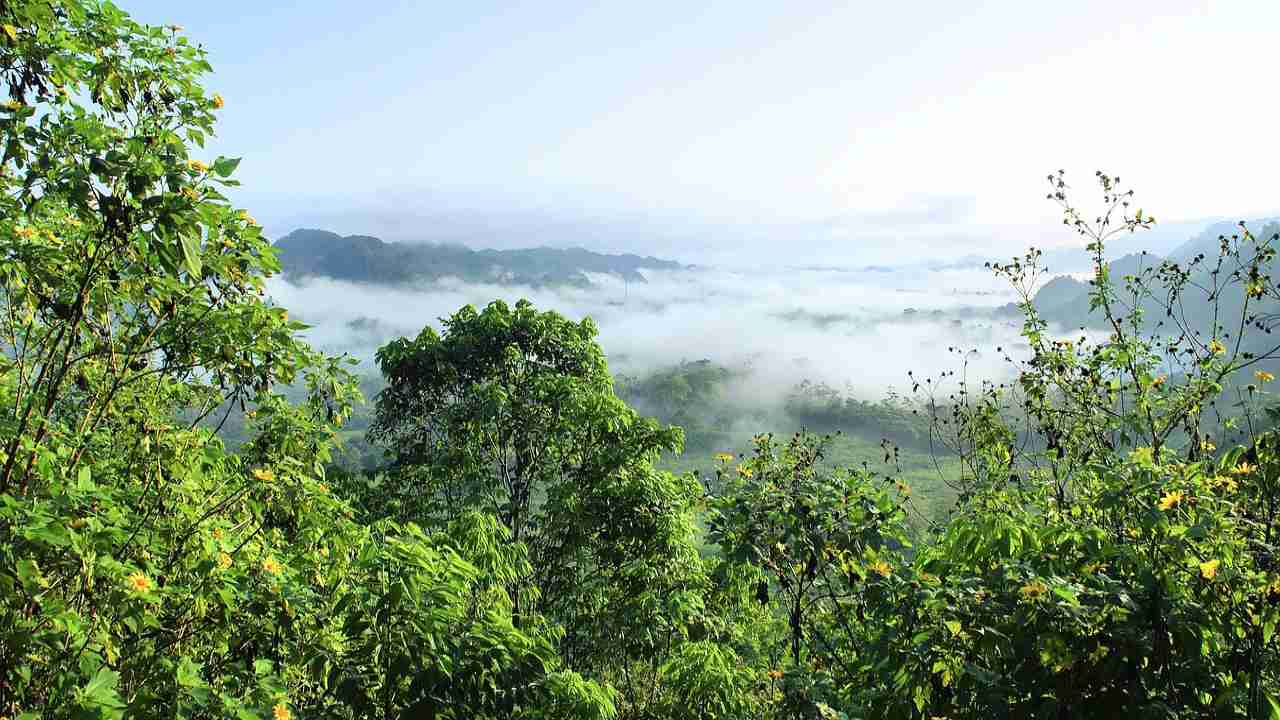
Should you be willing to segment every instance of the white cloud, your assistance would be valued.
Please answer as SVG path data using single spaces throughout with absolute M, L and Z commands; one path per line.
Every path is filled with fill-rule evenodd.
M 600 328 L 600 340 L 615 372 L 640 373 L 686 360 L 709 359 L 732 367 L 752 367 L 751 392 L 781 394 L 805 378 L 851 389 L 869 399 L 884 397 L 888 388 L 908 389 L 908 369 L 923 377 L 959 367 L 959 357 L 947 352 L 948 346 L 979 350 L 970 360 L 973 373 L 994 378 L 1008 371 L 994 348 L 1016 345 L 1020 323 L 992 317 L 989 311 L 1013 299 L 1001 282 L 981 269 L 870 271 L 766 269 L 742 270 L 710 269 L 647 273 L 649 283 L 625 283 L 613 276 L 595 276 L 593 288 L 533 288 L 444 282 L 422 289 L 375 287 L 319 279 L 296 286 L 275 278 L 269 286 L 271 297 L 313 326 L 307 337 L 318 346 L 369 358 L 375 345 L 395 336 L 411 336 L 468 303 L 480 307 L 497 297 L 512 302 L 527 297 L 540 309 L 554 309 L 571 318 L 592 317 Z

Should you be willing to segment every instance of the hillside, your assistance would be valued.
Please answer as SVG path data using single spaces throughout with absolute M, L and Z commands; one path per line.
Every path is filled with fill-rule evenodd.
M 1035 305 L 1046 320 L 1067 327 L 1103 327 L 1104 320 L 1100 314 L 1091 311 L 1089 298 L 1090 284 L 1068 276 L 1056 276 L 1039 289 L 1034 299 Z M 1163 259 L 1157 256 L 1143 252 L 1124 256 L 1109 262 L 1110 274 L 1119 287 L 1123 287 L 1125 276 L 1136 276 L 1159 267 Z
M 353 282 L 387 285 L 436 281 L 450 276 L 466 281 L 538 286 L 590 284 L 588 273 L 612 274 L 631 282 L 646 282 L 641 270 L 675 270 L 683 267 L 680 263 L 651 257 L 602 254 L 579 248 L 559 249 L 545 247 L 513 250 L 474 250 L 460 245 L 389 243 L 375 237 L 358 235 L 342 236 L 326 230 L 298 229 L 274 242 L 286 277 L 294 281 L 309 277 L 324 277 Z
M 1185 265 L 1196 281 L 1205 286 L 1209 285 L 1212 266 L 1207 263 L 1193 263 L 1196 257 L 1214 258 L 1218 256 L 1222 237 L 1230 238 L 1239 234 L 1239 224 L 1234 222 L 1218 222 L 1208 226 L 1173 249 L 1165 257 L 1145 251 L 1123 255 L 1109 262 L 1110 274 L 1119 289 L 1123 289 L 1126 277 L 1155 272 L 1166 259 Z M 1043 318 L 1066 328 L 1087 327 L 1102 327 L 1101 315 L 1090 310 L 1089 294 L 1090 284 L 1069 275 L 1056 275 L 1036 292 L 1034 303 Z M 1186 310 L 1188 322 L 1202 331 L 1207 331 L 1212 321 L 1207 304 L 1191 303 Z M 1259 239 L 1268 239 L 1280 231 L 1280 220 L 1264 219 L 1249 222 L 1249 226 Z M 1164 315 L 1164 309 L 1155 298 L 1148 298 L 1143 304 L 1149 318 L 1156 322 Z M 1225 316 L 1238 315 L 1239 307 L 1238 298 L 1223 296 Z M 1257 310 L 1265 314 L 1272 314 L 1277 310 L 1272 303 L 1263 303 Z M 1005 314 L 1017 314 L 1014 305 L 1004 308 Z M 1241 250 L 1247 256 L 1255 251 L 1247 246 Z
M 1237 241 L 1239 226 L 1233 223 L 1213 224 L 1175 250 L 1168 259 L 1145 253 L 1126 255 L 1109 262 L 1109 271 L 1122 309 L 1128 309 L 1133 297 L 1127 288 L 1129 278 L 1140 278 L 1149 289 L 1138 302 L 1142 312 L 1142 332 L 1172 340 L 1187 331 L 1206 344 L 1211 337 L 1239 343 L 1239 350 L 1253 360 L 1246 371 L 1230 375 L 1219 399 L 1226 404 L 1237 404 L 1236 389 L 1254 381 L 1254 370 L 1280 374 L 1280 343 L 1273 336 L 1280 320 L 1280 299 L 1266 295 L 1246 300 L 1244 278 L 1254 255 L 1266 256 L 1266 246 L 1280 236 L 1280 222 L 1260 221 L 1248 223 L 1259 244 Z M 1105 330 L 1110 329 L 1101 308 L 1091 309 L 1091 284 L 1065 275 L 1054 277 L 1040 288 L 1032 300 L 1040 316 L 1059 331 L 1071 332 L 1077 329 Z M 1167 306 L 1169 296 L 1161 284 L 1162 268 L 1173 263 L 1187 273 L 1187 285 L 1172 314 Z M 1220 268 L 1221 236 L 1226 236 L 1237 255 L 1224 257 Z M 1173 375 L 1182 372 L 1181 366 L 1171 361 L 1168 368 Z M 1016 315 L 1015 306 L 1002 308 L 1007 317 Z M 1221 288 L 1210 298 L 1208 288 Z
M 1170 252 L 1169 258 L 1180 261 L 1187 261 L 1201 254 L 1207 257 L 1216 257 L 1220 244 L 1220 237 L 1231 237 L 1241 232 L 1237 221 L 1223 221 L 1211 225 Z M 1260 232 L 1264 238 L 1274 230 L 1270 229 L 1280 222 L 1280 217 L 1249 221 L 1248 226 L 1255 234 Z

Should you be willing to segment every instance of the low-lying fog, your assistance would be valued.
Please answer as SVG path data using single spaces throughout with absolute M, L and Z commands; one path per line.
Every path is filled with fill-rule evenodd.
M 498 297 L 511 303 L 526 297 L 540 309 L 554 309 L 575 320 L 589 315 L 596 321 L 613 372 L 637 375 L 686 360 L 708 359 L 733 368 L 750 368 L 750 392 L 778 397 L 802 380 L 822 381 L 865 399 L 881 399 L 891 390 L 909 390 L 908 369 L 929 376 L 960 367 L 960 358 L 947 348 L 965 348 L 971 376 L 998 377 L 1009 370 L 995 349 L 1017 347 L 1020 322 L 995 311 L 1014 299 L 1009 288 L 985 269 L 762 269 L 751 272 L 701 268 L 680 271 L 646 272 L 648 283 L 626 282 L 615 276 L 593 275 L 591 288 L 540 288 L 443 282 L 416 289 L 367 286 L 316 278 L 297 285 L 276 277 L 268 284 L 271 297 L 313 327 L 306 334 L 313 344 L 330 352 L 346 352 L 368 363 L 377 347 L 393 337 L 413 335 L 468 303 L 481 307 Z

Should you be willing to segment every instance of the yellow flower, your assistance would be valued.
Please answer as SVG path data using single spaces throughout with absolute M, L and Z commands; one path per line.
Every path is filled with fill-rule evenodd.
M 1157 388 L 1163 385 L 1167 380 L 1167 376 L 1161 375 L 1152 379 L 1151 384 L 1152 388 Z
M 141 593 L 146 592 L 152 588 L 152 581 L 144 574 L 140 572 L 135 572 L 127 577 L 126 581 L 129 587 L 135 592 Z
M 225 569 L 229 568 L 232 564 L 233 561 L 231 556 L 225 552 L 220 552 L 218 559 L 218 564 L 220 568 Z
M 1210 453 L 1214 452 L 1216 449 L 1216 445 L 1210 440 L 1206 439 L 1201 442 L 1201 449 L 1203 452 Z
M 753 474 L 753 470 L 746 467 L 740 466 L 736 469 L 739 475 L 744 478 L 750 478 Z
M 1211 580 L 1216 577 L 1221 560 L 1215 559 L 1199 563 L 1200 574 L 1204 579 Z
M 11 99 L 0 104 L 1 107 L 11 112 L 15 112 L 19 110 L 23 107 L 23 103 Z
M 1158 508 L 1163 511 L 1168 511 L 1180 504 L 1184 498 L 1184 494 L 1180 491 L 1174 490 L 1161 497 L 1158 503 Z
M 255 468 L 252 473 L 254 478 L 265 483 L 271 483 L 274 479 L 274 474 L 269 468 Z
M 280 703 L 275 705 L 272 711 L 273 720 L 291 720 L 291 713 L 284 704 Z
M 223 98 L 220 94 L 215 93 L 212 98 L 212 104 L 215 109 L 221 109 L 225 106 L 225 102 Z
M 1214 482 L 1215 486 L 1228 492 L 1235 492 L 1238 487 L 1238 483 L 1234 480 L 1227 476 L 1218 476 Z
M 1239 475 L 1246 475 L 1254 472 L 1258 469 L 1256 465 L 1253 465 L 1247 462 L 1242 462 L 1231 470 L 1232 474 Z
M 193 188 L 189 187 L 185 187 L 180 190 L 181 195 L 192 202 L 199 200 L 199 193 Z
M 200 160 L 193 159 L 188 161 L 188 166 L 191 170 L 202 173 L 208 171 L 208 166 Z
M 720 462 L 725 463 L 732 462 L 734 458 L 733 454 L 720 452 L 714 455 L 714 459 Z
M 886 578 L 890 576 L 892 572 L 891 566 L 885 561 L 881 560 L 869 565 L 868 568 Z
M 1209 344 L 1208 348 L 1212 354 L 1217 355 L 1223 354 L 1226 350 L 1225 345 L 1217 339 L 1215 338 Z
M 1274 380 L 1275 378 L 1274 374 L 1260 370 L 1255 372 L 1255 378 L 1261 383 L 1268 383 Z
M 240 210 L 237 215 L 240 220 L 250 225 L 257 225 L 257 221 L 244 210 Z
M 4 34 L 9 37 L 11 41 L 16 42 L 18 38 L 18 32 L 16 26 L 9 24 L 5 24 L 2 26 Z
M 897 489 L 903 496 L 908 497 L 911 495 L 912 491 L 911 487 L 907 483 L 899 481 L 896 484 Z
M 276 575 L 280 573 L 282 569 L 279 563 L 272 558 L 269 557 L 262 561 L 262 570 L 269 574 Z
M 211 533 L 212 537 L 216 540 L 221 540 L 224 535 L 222 528 L 214 527 Z
M 1042 596 L 1048 592 L 1048 588 L 1043 582 L 1037 581 L 1031 581 L 1020 588 L 1019 592 L 1024 598 L 1031 599 L 1035 599 Z
M 36 232 L 33 228 L 27 227 L 19 227 L 14 230 L 15 234 L 24 239 L 30 239 L 35 236 Z
M 783 677 L 783 672 L 774 668 L 766 673 L 767 677 L 775 680 L 779 679 Z
M 1247 287 L 1247 292 L 1248 296 L 1256 298 L 1265 294 L 1265 285 L 1260 280 L 1249 284 Z

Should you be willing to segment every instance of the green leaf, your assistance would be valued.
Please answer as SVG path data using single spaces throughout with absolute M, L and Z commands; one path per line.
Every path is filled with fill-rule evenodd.
M 82 706 L 113 709 L 122 709 L 126 707 L 119 697 L 116 688 L 119 677 L 118 673 L 102 667 L 84 688 L 80 689 L 79 698 Z
M 200 253 L 200 242 L 197 236 L 188 234 L 182 236 L 181 243 L 182 253 L 189 273 L 193 279 L 200 279 L 202 270 L 202 261 Z
M 195 662 L 188 657 L 183 657 L 178 666 L 176 678 L 179 685 L 186 688 L 190 688 L 203 686 L 204 684 L 200 674 L 202 668 L 201 664 Z
M 1072 604 L 1078 604 L 1078 595 L 1072 590 L 1066 587 L 1056 586 L 1052 588 L 1054 593 L 1064 600 Z
M 219 157 L 214 162 L 212 166 L 212 172 L 220 177 L 225 178 L 231 175 L 236 169 L 241 162 L 241 158 L 235 158 Z

